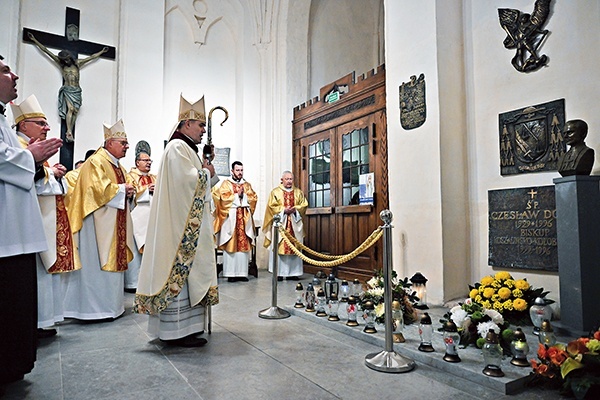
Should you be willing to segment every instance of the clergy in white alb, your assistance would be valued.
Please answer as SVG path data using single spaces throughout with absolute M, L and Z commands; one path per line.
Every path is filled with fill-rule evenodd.
M 201 141 L 205 128 L 204 97 L 193 105 L 181 98 L 178 126 L 165 148 L 161 161 L 151 208 L 148 230 L 134 305 L 134 312 L 150 315 L 149 332 L 172 345 L 188 347 L 203 346 L 207 340 L 196 336 L 205 330 L 204 318 L 206 306 L 217 304 L 218 300 L 214 236 L 210 211 L 211 188 L 218 180 L 213 166 L 199 156 L 197 146 Z
M 219 185 L 214 187 L 212 193 L 214 205 L 214 227 L 218 249 L 223 250 L 223 276 L 228 278 L 229 282 L 240 281 L 248 281 L 248 269 L 252 248 L 255 244 L 255 230 L 253 216 L 257 201 L 257 196 L 250 183 L 243 179 L 243 164 L 239 161 L 232 162 L 231 176 Z
M 61 274 L 70 272 L 80 268 L 79 258 L 73 246 L 73 238 L 64 201 L 65 189 L 61 181 L 67 169 L 58 163 L 50 167 L 46 161 L 43 168 L 44 174 L 35 183 L 40 207 L 44 224 L 44 229 L 49 249 L 36 255 L 38 295 L 38 316 L 37 325 L 38 329 L 49 328 L 56 323 L 64 320 L 63 305 L 63 298 L 61 286 Z M 31 139 L 46 140 L 47 134 L 50 129 L 44 113 L 35 96 L 31 95 L 19 105 L 11 104 L 14 119 L 20 144 L 26 149 Z M 41 332 L 46 335 L 55 334 L 57 330 L 52 329 Z
M 22 149 L 15 131 L 11 127 L 5 115 L 6 104 L 17 98 L 17 84 L 18 77 L 0 54 L 0 216 L 4 229 L 0 230 L 0 317 L 3 325 L 0 331 L 0 388 L 6 384 L 23 379 L 24 375 L 32 370 L 36 359 L 37 341 L 37 286 L 35 253 L 48 249 L 34 183 L 37 172 L 43 175 L 42 163 L 56 153 L 62 144 L 62 140 L 54 138 L 44 141 L 32 141 L 26 149 Z
M 141 141 L 136 145 L 136 149 L 135 167 L 131 169 L 126 178 L 128 183 L 134 186 L 136 193 L 135 200 L 131 202 L 131 214 L 133 225 L 133 232 L 136 245 L 134 252 L 134 259 L 128 264 L 128 268 L 125 274 L 125 290 L 134 293 L 138 283 L 141 260 L 145 242 L 152 199 L 156 182 L 156 175 L 150 173 L 152 162 L 150 155 L 151 152 L 149 144 L 145 141 Z
M 273 217 L 278 214 L 281 216 L 281 224 L 287 232 L 301 243 L 303 242 L 304 232 L 303 220 L 308 206 L 308 202 L 301 190 L 293 185 L 293 174 L 289 171 L 285 171 L 282 175 L 281 184 L 272 190 L 269 196 L 265 213 L 264 222 L 262 230 L 265 235 L 264 247 L 270 248 L 269 265 L 269 272 L 272 272 L 273 268 L 272 233 Z M 277 244 L 278 264 L 278 277 L 300 277 L 303 273 L 303 264 L 301 259 L 293 253 L 291 249 L 283 239 L 282 235 L 279 235 L 279 243 Z
M 75 241 L 79 248 L 82 268 L 65 276 L 63 280 L 65 317 L 87 320 L 109 319 L 119 317 L 124 311 L 124 273 L 131 258 L 134 245 L 133 232 L 130 214 L 127 208 L 127 199 L 133 197 L 135 193 L 134 187 L 126 182 L 126 172 L 118 160 L 124 157 L 129 146 L 122 121 L 120 120 L 111 127 L 104 124 L 104 146 L 100 148 L 82 165 L 77 182 L 72 193 L 68 195 L 68 213 Z

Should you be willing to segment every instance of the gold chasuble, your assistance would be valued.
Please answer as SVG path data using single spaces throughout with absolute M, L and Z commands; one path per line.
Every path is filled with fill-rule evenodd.
M 264 224 L 262 230 L 265 235 L 264 247 L 268 247 L 271 243 L 271 233 L 274 215 L 281 213 L 286 208 L 291 207 L 295 207 L 300 216 L 303 221 L 309 204 L 303 193 L 299 188 L 295 187 L 290 191 L 285 190 L 284 185 L 280 185 L 271 191 L 267 204 L 265 213 Z M 293 220 L 293 214 L 284 218 L 282 222 L 286 231 L 301 241 L 303 240 L 303 227 L 298 231 Z M 280 242 L 278 246 L 278 254 L 289 255 L 294 254 L 280 236 Z
M 133 311 L 142 314 L 157 314 L 164 310 L 180 293 L 185 284 L 188 287 L 191 307 L 209 304 L 214 305 L 218 303 L 218 292 L 216 270 L 214 235 L 209 207 L 210 197 L 210 178 L 207 170 L 202 169 L 202 163 L 195 149 L 183 139 L 176 132 L 165 148 L 157 177 L 157 182 L 151 206 L 148 228 Z
M 125 184 L 125 170 L 120 166 L 113 164 L 110 156 L 104 148 L 99 148 L 81 167 L 77 183 L 68 197 L 68 211 L 72 232 L 77 235 L 83 225 L 83 220 L 88 216 L 93 214 L 98 251 L 102 270 L 110 272 L 124 272 L 127 268 L 127 263 L 133 259 L 133 254 L 131 250 L 134 246 L 132 222 L 125 201 L 125 208 L 121 209 L 105 206 L 119 191 L 119 184 Z
M 57 194 L 55 195 L 38 195 L 38 200 L 43 221 L 44 229 L 48 244 L 48 250 L 40 253 L 40 257 L 47 272 L 51 274 L 69 272 L 80 269 L 81 265 L 77 249 L 74 245 L 73 236 L 70 225 L 63 194 Z M 44 161 L 44 167 L 45 175 L 43 184 L 46 184 L 50 179 L 49 164 Z M 27 148 L 29 142 L 19 135 L 18 138 L 20 143 L 23 148 Z M 52 193 L 60 193 L 60 191 L 55 191 Z
M 213 188 L 212 193 L 213 200 L 215 204 L 214 218 L 214 232 L 220 232 L 223 224 L 229 216 L 229 213 L 234 201 L 242 186 L 250 208 L 246 207 L 237 207 L 235 229 L 230 239 L 225 243 L 217 247 L 229 253 L 250 251 L 252 247 L 251 241 L 254 236 L 254 222 L 252 216 L 255 210 L 257 201 L 257 195 L 248 182 L 236 183 L 229 180 L 224 180 L 221 185 Z
M 139 198 L 148 187 L 151 183 L 156 183 L 156 175 L 152 174 L 143 174 L 135 167 L 131 169 L 126 178 L 128 183 L 132 184 L 136 190 L 136 198 Z

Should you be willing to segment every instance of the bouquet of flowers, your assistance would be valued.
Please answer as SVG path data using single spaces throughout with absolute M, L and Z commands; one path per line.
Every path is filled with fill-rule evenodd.
M 561 391 L 565 394 L 572 394 L 578 399 L 582 399 L 593 391 L 596 399 L 600 392 L 600 328 L 586 338 L 579 338 L 565 345 L 560 343 L 552 346 L 540 344 L 537 351 L 538 361 L 532 359 L 531 364 L 533 371 L 533 383 L 542 383 L 555 388 L 562 387 Z
M 406 278 L 403 280 L 398 279 L 396 271 L 392 271 L 392 300 L 399 300 L 403 312 L 404 324 L 411 324 L 417 320 L 417 314 L 414 307 L 419 299 L 416 296 L 416 292 L 411 290 L 412 283 Z M 384 279 L 382 270 L 376 270 L 374 275 L 367 283 L 367 289 L 360 294 L 360 304 L 362 305 L 369 300 L 373 302 L 375 306 L 376 318 L 376 323 L 384 323 L 385 319 L 384 292 Z
M 465 347 L 472 344 L 480 348 L 482 347 L 488 332 L 492 329 L 498 334 L 501 345 L 506 353 L 510 355 L 510 343 L 513 338 L 513 332 L 501 313 L 495 310 L 485 308 L 468 297 L 464 302 L 454 307 L 447 313 L 443 317 L 439 322 L 443 324 L 450 319 L 457 327 L 461 337 L 460 346 Z M 439 328 L 440 332 L 444 328 Z
M 503 315 L 504 319 L 510 321 L 515 324 L 527 324 L 530 322 L 528 312 L 529 308 L 534 302 L 537 297 L 545 298 L 548 293 L 543 288 L 533 289 L 526 279 L 515 280 L 507 271 L 501 271 L 492 276 L 485 276 L 479 282 L 469 286 L 469 298 L 475 303 L 488 310 L 494 310 Z M 555 301 L 545 299 L 547 305 Z

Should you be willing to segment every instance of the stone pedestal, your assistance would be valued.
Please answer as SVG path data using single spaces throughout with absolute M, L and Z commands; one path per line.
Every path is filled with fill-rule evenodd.
M 561 315 L 560 327 L 573 333 L 586 332 L 600 324 L 600 304 L 599 300 L 600 266 L 600 176 L 575 176 L 554 179 L 555 187 L 557 218 L 557 235 Z

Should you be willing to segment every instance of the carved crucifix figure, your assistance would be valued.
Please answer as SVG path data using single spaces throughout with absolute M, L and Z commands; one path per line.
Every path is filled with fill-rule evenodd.
M 66 142 L 74 142 L 74 129 L 75 123 L 82 101 L 81 88 L 79 84 L 81 67 L 87 63 L 99 57 L 109 49 L 105 47 L 100 51 L 84 59 L 77 59 L 67 50 L 62 50 L 56 55 L 38 41 L 31 32 L 27 35 L 33 42 L 36 45 L 54 61 L 61 70 L 63 79 L 63 86 L 59 89 L 58 106 L 59 116 L 66 121 L 67 130 L 66 131 Z
M 115 59 L 115 48 L 95 43 L 79 40 L 79 10 L 66 7 L 65 36 L 60 36 L 27 28 L 23 29 L 23 40 L 34 44 L 54 61 L 61 71 L 63 79 L 63 86 L 59 89 L 58 102 L 59 115 L 62 121 L 62 139 L 66 142 L 61 151 L 60 162 L 71 170 L 73 163 L 73 158 L 75 127 L 77 116 L 82 103 L 81 87 L 79 83 L 80 79 L 80 69 L 86 64 L 100 57 L 111 59 Z M 47 47 L 62 49 L 58 54 L 52 53 Z M 87 54 L 90 56 L 82 59 L 77 58 L 79 53 Z

